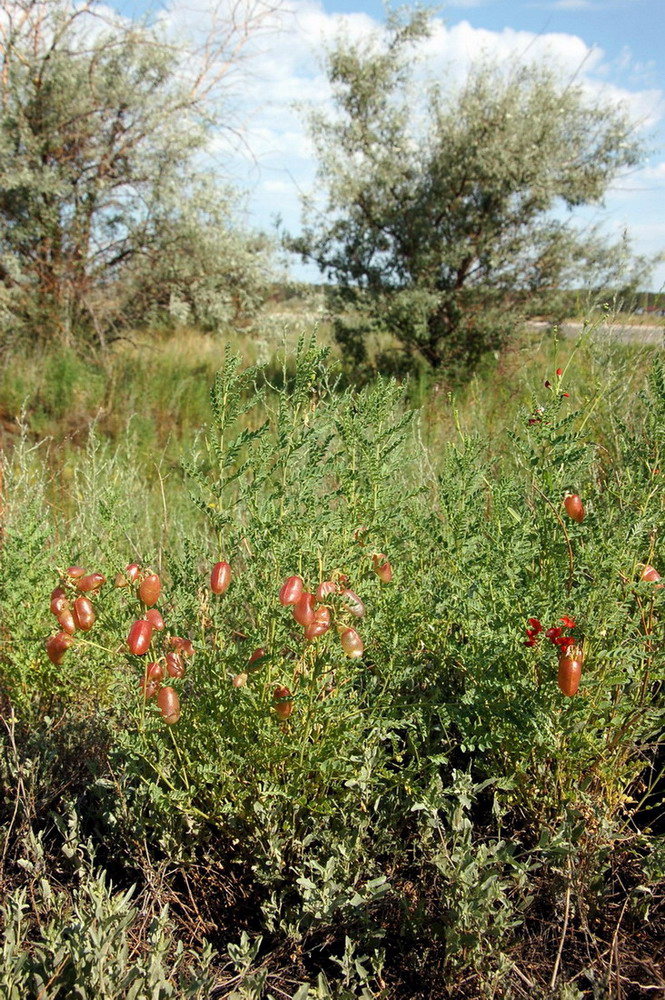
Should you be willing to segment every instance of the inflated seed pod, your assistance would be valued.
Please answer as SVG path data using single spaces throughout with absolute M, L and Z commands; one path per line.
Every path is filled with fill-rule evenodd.
M 362 618 L 365 614 L 365 607 L 363 601 L 355 592 L 347 588 L 341 592 L 341 596 L 349 610 L 355 617 Z
M 165 624 L 161 614 L 156 608 L 149 608 L 145 614 L 145 619 L 150 622 L 154 630 L 159 631 L 163 631 L 165 627 Z
M 50 637 L 46 642 L 46 649 L 49 660 L 56 665 L 61 665 L 64 655 L 74 641 L 71 635 L 64 632 L 59 632 L 55 635 Z
M 279 601 L 283 606 L 287 606 L 295 604 L 303 592 L 303 580 L 298 576 L 290 576 L 284 582 L 279 592 Z
M 144 655 L 147 651 L 151 642 L 153 629 L 151 623 L 143 618 L 134 622 L 131 627 L 129 632 L 127 641 L 130 652 L 135 655 Z
M 149 607 L 157 603 L 159 599 L 161 591 L 161 583 L 160 578 L 157 574 L 151 573 L 146 576 L 141 582 L 139 586 L 139 598 L 145 605 Z
M 331 617 L 329 608 L 325 605 L 316 609 L 314 615 L 314 619 L 304 630 L 304 635 L 307 640 L 312 640 L 319 637 L 327 632 L 331 626 Z
M 87 631 L 91 629 L 96 619 L 96 613 L 91 601 L 86 596 L 80 596 L 74 602 L 72 612 L 73 617 L 76 627 L 83 631 Z
M 180 717 L 180 704 L 178 695 L 174 688 L 167 686 L 160 689 L 157 695 L 157 704 L 164 719 L 167 724 L 173 724 L 179 721 Z
M 212 592 L 216 595 L 221 595 L 225 593 L 230 584 L 232 575 L 230 563 L 222 561 L 215 564 L 211 572 L 210 585 Z
M 314 621 L 315 599 L 314 594 L 307 592 L 302 592 L 300 596 L 293 605 L 292 610 L 292 614 L 296 622 L 303 626 L 308 626 Z
M 364 650 L 364 645 L 362 639 L 356 630 L 352 628 L 348 628 L 341 632 L 340 641 L 345 654 L 348 658 L 357 658 L 362 657 Z
M 391 564 L 383 553 L 375 553 L 372 557 L 374 571 L 381 581 L 385 583 L 391 582 L 393 573 Z
M 290 699 L 291 692 L 289 688 L 279 684 L 274 690 L 273 695 L 274 705 L 274 709 L 278 717 L 282 720 L 286 719 L 293 713 L 293 703 Z
M 77 627 L 76 622 L 71 610 L 66 606 L 57 616 L 57 620 L 62 630 L 72 635 L 75 633 Z
M 106 581 L 105 576 L 99 572 L 95 572 L 82 577 L 76 582 L 77 589 L 83 593 L 93 592 L 99 590 Z

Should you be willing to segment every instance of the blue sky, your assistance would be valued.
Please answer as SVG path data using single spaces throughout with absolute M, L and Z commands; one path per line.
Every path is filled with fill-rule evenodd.
M 605 207 L 587 209 L 583 221 L 599 223 L 615 238 L 627 229 L 636 252 L 652 255 L 665 250 L 665 0 L 460 0 L 446 4 L 437 16 L 437 30 L 428 51 L 434 71 L 449 72 L 459 78 L 474 57 L 483 54 L 502 60 L 547 58 L 561 65 L 562 73 L 579 81 L 597 98 L 626 103 L 650 154 L 641 168 L 616 181 L 607 194 Z M 297 102 L 310 102 L 325 107 L 330 95 L 320 64 L 321 45 L 335 37 L 343 21 L 351 35 L 362 37 L 380 26 L 384 18 L 384 5 L 376 0 L 281 0 L 280 14 L 246 48 L 244 65 L 232 81 L 237 128 L 233 135 L 223 135 L 215 145 L 215 162 L 247 195 L 247 221 L 269 232 L 277 215 L 289 232 L 297 233 L 300 222 L 300 194 L 315 190 L 315 162 Z M 182 36 L 194 27 L 205 32 L 212 8 L 230 9 L 238 0 L 166 0 L 162 7 L 167 22 Z M 125 15 L 145 9 L 145 0 L 110 0 Z M 651 288 L 665 287 L 665 262 L 655 270 Z M 316 278 L 316 272 L 295 266 L 293 276 Z M 240 0 L 249 10 L 269 0 Z

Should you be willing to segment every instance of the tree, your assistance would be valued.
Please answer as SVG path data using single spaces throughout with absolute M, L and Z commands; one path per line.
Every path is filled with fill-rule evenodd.
M 383 34 L 357 44 L 341 37 L 327 54 L 326 69 L 333 90 L 334 114 L 310 113 L 309 124 L 319 161 L 319 178 L 328 200 L 322 211 L 306 203 L 304 232 L 288 244 L 306 260 L 314 261 L 334 287 L 331 295 L 336 337 L 356 362 L 365 359 L 367 335 L 373 331 L 391 331 L 409 356 L 419 356 L 433 367 L 456 364 L 468 369 L 486 348 L 497 347 L 513 324 L 519 299 L 587 281 L 601 287 L 613 282 L 626 256 L 624 244 L 608 245 L 596 231 L 586 233 L 552 214 L 552 209 L 599 202 L 616 173 L 639 162 L 640 150 L 631 121 L 619 107 L 591 102 L 580 87 L 560 80 L 552 69 L 524 65 L 511 68 L 484 63 L 474 66 L 462 87 L 448 92 L 415 76 L 413 48 L 431 30 L 430 14 L 420 11 L 405 18 L 393 13 Z
M 27 336 L 65 340 L 86 331 L 103 341 L 112 322 L 137 321 L 138 303 L 154 313 L 155 306 L 186 305 L 193 317 L 217 315 L 215 297 L 231 301 L 230 287 L 250 286 L 259 276 L 257 248 L 236 222 L 232 195 L 201 170 L 200 163 L 213 126 L 223 126 L 224 85 L 243 45 L 272 9 L 265 0 L 226 5 L 226 15 L 213 18 L 213 29 L 197 51 L 182 51 L 155 28 L 128 23 L 92 0 L 11 0 L 0 17 L 0 323 Z M 222 246 L 238 265 L 228 270 L 218 254 Z M 167 275 L 173 282 L 172 297 L 163 285 Z

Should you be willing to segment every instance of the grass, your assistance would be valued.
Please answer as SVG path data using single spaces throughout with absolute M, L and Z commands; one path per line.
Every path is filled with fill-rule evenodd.
M 282 358 L 293 356 L 299 337 L 313 335 L 320 346 L 330 348 L 332 361 L 338 357 L 325 321 L 313 327 L 296 314 L 268 316 L 256 330 L 208 336 L 190 328 L 163 335 L 138 334 L 115 342 L 109 354 L 100 356 L 56 348 L 26 355 L 6 356 L 0 374 L 0 407 L 5 445 L 10 443 L 21 421 L 34 439 L 50 439 L 61 449 L 77 448 L 84 444 L 92 427 L 104 438 L 116 442 L 130 434 L 143 444 L 146 451 L 176 461 L 179 452 L 209 420 L 209 387 L 228 350 L 240 357 L 245 365 L 264 364 L 272 380 L 281 378 Z M 529 405 L 533 385 L 552 377 L 555 368 L 563 366 L 578 399 L 589 394 L 609 370 L 622 368 L 626 376 L 625 391 L 629 395 L 647 367 L 654 347 L 615 344 L 599 322 L 574 339 L 554 340 L 548 330 L 521 332 L 500 354 L 488 355 L 470 382 L 458 388 L 446 384 L 445 373 L 413 377 L 407 390 L 412 405 L 427 404 L 427 426 L 448 439 L 458 423 L 463 432 L 499 427 L 507 406 Z M 572 357 L 577 365 L 568 367 Z

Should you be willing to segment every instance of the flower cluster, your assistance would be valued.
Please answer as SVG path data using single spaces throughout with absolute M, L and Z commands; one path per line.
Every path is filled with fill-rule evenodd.
M 563 652 L 576 643 L 574 637 L 564 634 L 564 630 L 570 630 L 575 629 L 576 621 L 568 616 L 563 616 L 559 619 L 563 626 L 557 625 L 544 629 L 540 621 L 536 618 L 529 618 L 526 630 L 527 637 L 524 644 L 528 647 L 532 647 L 536 645 L 541 633 L 554 645 L 559 647 Z

